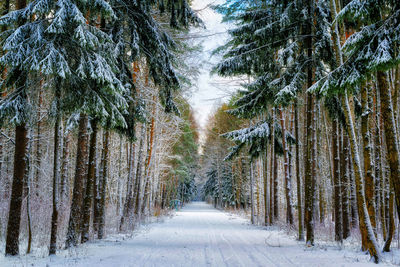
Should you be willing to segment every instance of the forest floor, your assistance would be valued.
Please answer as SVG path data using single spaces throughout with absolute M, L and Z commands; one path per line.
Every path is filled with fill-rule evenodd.
M 194 266 L 304 266 L 308 267 L 315 266 L 378 266 L 369 261 L 369 256 L 354 249 L 342 249 L 335 245 L 318 245 L 312 248 L 306 248 L 303 242 L 299 242 L 288 236 L 282 231 L 250 225 L 247 220 L 236 215 L 222 212 L 203 202 L 195 202 L 187 206 L 170 218 L 166 218 L 164 222 L 154 223 L 141 228 L 133 238 L 124 240 L 121 236 L 109 236 L 106 240 L 93 242 L 80 246 L 76 249 L 62 251 L 56 256 L 44 258 L 25 256 L 11 258 L 0 256 L 0 266 L 97 266 Z M 388 252 L 380 266 L 394 266 L 395 261 L 400 261 L 392 254 Z

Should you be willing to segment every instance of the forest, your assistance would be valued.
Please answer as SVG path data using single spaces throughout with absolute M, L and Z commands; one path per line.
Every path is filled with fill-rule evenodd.
M 222 18 L 221 22 L 229 26 L 225 43 L 212 51 L 211 55 L 219 61 L 210 68 L 210 77 L 219 77 L 235 83 L 239 89 L 215 105 L 204 127 L 197 121 L 198 112 L 193 105 L 193 95 L 205 85 L 198 83 L 204 49 L 198 39 L 218 37 L 198 34 L 206 29 L 207 22 L 199 14 L 203 11 L 192 8 L 193 0 L 0 0 L 0 247 L 0 253 L 7 257 L 33 254 L 45 257 L 105 240 L 111 236 L 136 233 L 143 226 L 170 216 L 183 216 L 179 210 L 193 201 L 205 201 L 218 210 L 239 214 L 266 231 L 279 229 L 294 237 L 304 249 L 317 248 L 322 240 L 343 248 L 350 242 L 356 242 L 359 251 L 376 263 L 387 263 L 385 255 L 400 255 L 400 104 L 400 2 L 396 0 L 238 0 L 211 1 L 206 7 Z M 222 87 L 232 87 L 227 81 Z

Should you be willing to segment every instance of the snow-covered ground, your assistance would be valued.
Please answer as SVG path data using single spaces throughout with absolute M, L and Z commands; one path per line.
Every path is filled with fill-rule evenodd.
M 369 261 L 369 256 L 359 252 L 347 250 L 342 250 L 334 246 L 317 246 L 311 249 L 305 247 L 303 242 L 298 242 L 277 230 L 268 230 L 264 228 L 249 225 L 248 220 L 226 213 L 217 210 L 202 202 L 195 202 L 187 206 L 171 218 L 167 218 L 164 222 L 152 224 L 140 232 L 131 239 L 123 240 L 119 237 L 110 237 L 103 241 L 90 243 L 73 250 L 59 252 L 58 256 L 47 258 L 36 258 L 28 256 L 13 258 L 5 258 L 0 255 L 0 266 L 83 266 L 87 267 L 98 266 L 193 266 L 302 266 L 310 267 L 315 266 L 377 266 Z M 378 266 L 393 266 L 388 263 L 390 259 Z

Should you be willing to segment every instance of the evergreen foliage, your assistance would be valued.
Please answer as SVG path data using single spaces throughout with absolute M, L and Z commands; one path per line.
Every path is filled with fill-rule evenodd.
M 309 91 L 317 91 L 324 95 L 337 94 L 343 92 L 343 87 L 352 91 L 357 90 L 358 86 L 364 81 L 368 79 L 377 71 L 387 71 L 397 66 L 400 61 L 399 53 L 400 39 L 400 7 L 398 1 L 386 0 L 388 1 L 377 1 L 371 0 L 365 1 L 353 0 L 341 10 L 336 19 L 339 23 L 343 21 L 357 23 L 362 25 L 360 30 L 351 35 L 346 41 L 342 49 L 346 58 L 345 62 L 327 75 L 323 75 L 319 81 Z
M 173 147 L 173 159 L 171 163 L 172 167 L 171 175 L 172 175 L 178 179 L 177 198 L 181 200 L 185 203 L 191 201 L 196 194 L 195 178 L 197 177 L 198 167 L 198 159 L 197 155 L 198 147 L 197 143 L 198 141 L 198 131 L 196 123 L 193 117 L 193 112 L 188 103 L 184 100 L 182 100 L 182 121 L 180 126 L 182 133 L 176 144 Z

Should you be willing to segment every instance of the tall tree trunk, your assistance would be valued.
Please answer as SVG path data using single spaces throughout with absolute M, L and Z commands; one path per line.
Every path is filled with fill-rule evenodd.
M 312 246 L 314 245 L 314 206 L 316 187 L 315 189 L 314 164 L 313 160 L 314 146 L 314 136 L 315 132 L 313 128 L 314 114 L 314 100 L 312 94 L 307 94 L 306 121 L 306 125 L 305 170 L 305 180 L 304 184 L 305 192 L 305 215 L 306 241 L 307 245 Z M 304 29 L 305 37 L 305 48 L 308 58 L 311 60 L 313 56 L 313 41 L 312 37 L 313 27 L 313 19 L 311 16 Z M 314 77 L 312 63 L 307 68 L 307 88 L 311 87 L 314 81 Z M 314 4 L 311 0 L 306 7 L 309 15 L 314 14 Z
M 242 157 L 239 157 L 238 161 L 239 167 L 239 177 L 237 195 L 237 208 L 239 209 L 241 208 L 241 204 L 242 198 L 241 199 L 242 192 L 243 174 L 243 168 Z
M 264 225 L 267 226 L 268 224 L 268 201 L 269 203 L 268 194 L 268 159 L 268 147 L 267 147 L 263 157 L 264 169 L 263 176 L 264 202 Z
M 5 254 L 8 255 L 19 255 L 19 237 L 21 218 L 22 197 L 23 197 L 24 180 L 26 175 L 28 139 L 27 134 L 27 130 L 25 122 L 23 122 L 15 127 L 15 141 L 14 162 L 13 169 L 14 167 L 11 194 L 7 230 Z M 26 74 L 21 72 L 18 80 L 16 83 L 16 87 L 25 87 L 26 85 Z M 16 5 L 16 10 L 22 9 L 26 7 L 26 0 L 17 0 Z M 22 98 L 27 98 L 25 89 L 20 93 Z
M 251 224 L 255 224 L 255 215 L 254 198 L 254 173 L 253 162 L 251 162 L 250 165 L 250 192 L 251 210 Z
M 340 152 L 341 150 L 340 163 L 340 182 L 341 202 L 342 220 L 343 224 L 342 225 L 342 229 L 343 239 L 347 239 L 350 235 L 350 216 L 349 212 L 350 208 L 350 201 L 349 196 L 350 192 L 349 188 L 350 184 L 350 179 L 348 174 L 349 158 L 349 154 L 348 137 L 343 129 L 341 131 L 341 147 Z
M 63 139 L 63 144 L 62 161 L 61 165 L 60 186 L 61 192 L 60 194 L 61 198 L 61 202 L 64 202 L 64 199 L 69 199 L 69 188 L 67 188 L 68 180 L 68 175 L 70 156 L 70 149 L 71 133 L 67 132 Z
M 35 161 L 36 161 L 34 181 L 35 185 L 35 193 L 37 197 L 39 194 L 39 187 L 41 171 L 42 154 L 41 147 L 42 124 L 41 119 L 41 110 L 43 99 L 42 93 L 43 94 L 41 88 L 38 93 L 38 104 L 36 132 L 37 132 L 36 137 L 36 150 Z M 43 81 L 42 79 L 40 82 L 40 87 L 42 87 Z
M 359 224 L 361 234 L 366 240 L 366 247 L 368 248 L 370 255 L 374 258 L 375 262 L 379 262 L 380 258 L 380 255 L 377 242 L 373 230 L 368 212 L 364 193 L 363 174 L 361 168 L 358 146 L 354 123 L 354 115 L 351 110 L 348 93 L 346 89 L 342 97 L 342 104 L 346 121 L 348 134 L 349 134 L 352 159 L 353 164 L 356 188 L 356 194 L 358 206 Z M 334 48 L 338 65 L 343 64 L 343 56 L 341 52 L 339 34 L 337 23 L 334 23 Z M 333 4 L 333 0 L 331 0 L 331 7 L 332 17 L 335 18 L 337 13 L 337 5 Z
M 289 155 L 288 146 L 286 140 L 286 129 L 284 117 L 283 113 L 282 108 L 279 109 L 282 134 L 282 142 L 284 154 L 284 160 L 285 182 L 285 192 L 287 208 L 287 217 L 286 221 L 291 225 L 294 223 L 292 205 L 291 194 L 291 183 L 289 169 Z
M 274 196 L 275 198 L 274 187 L 274 176 L 275 172 L 274 171 L 275 163 L 274 163 L 276 158 L 275 153 L 275 113 L 273 108 L 272 110 L 271 131 L 271 143 L 270 164 L 270 207 L 269 211 L 270 211 L 269 217 L 269 221 L 270 225 L 272 225 L 276 216 L 275 213 L 275 201 Z
M 374 174 L 374 169 L 372 159 L 372 149 L 370 137 L 371 135 L 371 130 L 369 127 L 370 114 L 371 110 L 369 107 L 369 93 L 370 89 L 368 85 L 364 85 L 361 90 L 361 102 L 363 110 L 362 118 L 361 123 L 361 132 L 363 140 L 363 161 L 365 180 L 365 189 L 366 203 L 369 216 L 370 216 L 371 224 L 374 230 L 376 236 L 376 228 L 375 207 L 374 200 L 375 202 L 374 189 L 375 191 Z
M 352 160 L 354 171 L 356 190 L 357 205 L 359 218 L 359 226 L 362 237 L 365 241 L 365 246 L 377 264 L 380 260 L 380 255 L 378 246 L 373 230 L 367 208 L 366 203 L 364 192 L 363 175 L 361 168 L 361 164 L 359 155 L 358 151 L 358 144 L 355 130 L 354 121 L 354 115 L 351 111 L 350 107 L 349 98 L 347 90 L 342 98 L 342 100 L 346 122 L 348 126 L 347 130 L 350 137 L 350 144 L 351 150 Z
M 26 195 L 26 205 L 27 217 L 28 237 L 28 243 L 27 247 L 26 254 L 30 254 L 32 245 L 32 230 L 31 215 L 30 210 L 31 210 L 30 206 L 31 196 L 31 178 L 29 174 L 27 174 L 24 180 L 25 180 Z M 27 160 L 27 165 L 28 165 L 27 169 L 27 173 L 29 173 L 29 160 Z
M 105 137 L 106 133 L 105 132 L 105 128 L 102 132 L 102 143 L 103 148 L 101 149 L 100 160 L 98 168 L 99 169 L 97 172 L 97 167 L 95 167 L 96 171 L 94 172 L 96 173 L 94 181 L 93 194 L 93 228 L 94 234 L 98 236 L 99 225 L 100 215 L 100 206 L 101 198 L 100 193 L 102 185 L 103 178 L 104 172 L 103 174 L 104 169 L 103 166 L 105 154 L 104 156 L 105 151 L 104 148 Z M 117 195 L 119 192 L 117 188 L 117 190 Z M 117 206 L 118 206 L 118 199 L 117 201 Z M 118 211 L 118 207 L 117 207 L 117 211 Z
M 398 140 L 396 130 L 396 126 L 394 118 L 392 101 L 391 98 L 391 90 L 388 83 L 387 74 L 381 71 L 377 71 L 377 81 L 381 102 L 386 104 L 381 105 L 382 119 L 384 124 L 384 128 L 385 138 L 387 150 L 387 160 L 389 164 L 390 170 L 390 183 L 392 184 L 395 195 L 395 201 L 398 215 L 400 216 L 400 166 L 398 144 Z
M 126 190 L 126 194 L 122 217 L 121 218 L 120 227 L 120 231 L 122 230 L 124 225 L 126 222 L 126 220 L 129 216 L 134 207 L 134 201 L 135 201 L 133 196 L 134 188 L 134 169 L 135 149 L 135 145 L 131 142 L 130 146 L 128 158 L 128 176 Z
M 122 141 L 122 134 L 120 134 L 119 137 L 120 141 L 119 148 L 118 169 L 118 185 L 117 189 L 118 195 L 118 201 L 117 205 L 118 213 L 119 216 L 122 216 L 122 193 L 123 188 L 122 187 L 122 178 L 121 180 L 122 172 L 122 152 L 123 148 Z
M 314 210 L 315 194 L 316 190 L 315 185 L 313 154 L 314 139 L 313 122 L 313 97 L 310 93 L 307 97 L 306 122 L 307 130 L 306 134 L 307 138 L 305 158 L 305 216 L 306 238 L 306 243 L 310 246 L 314 246 Z
M 279 199 L 278 180 L 278 158 L 276 153 L 274 153 L 273 158 L 274 165 L 273 168 L 274 190 L 274 207 L 273 205 L 274 211 L 274 221 L 278 221 L 279 219 Z
M 98 231 L 98 239 L 102 239 L 104 236 L 105 223 L 106 197 L 106 192 L 108 176 L 108 169 L 109 153 L 110 131 L 111 130 L 106 130 L 103 143 L 103 148 L 104 154 L 102 160 L 102 164 L 103 172 L 100 190 L 100 198 L 98 220 L 99 224 Z
M 81 242 L 84 243 L 88 241 L 89 239 L 90 221 L 93 209 L 94 195 L 94 188 L 96 177 L 96 163 L 97 159 L 96 155 L 97 151 L 97 139 L 98 127 L 96 119 L 94 119 L 91 124 L 92 128 L 92 132 L 90 138 L 89 156 L 88 167 L 88 171 L 86 183 L 86 192 L 83 205 L 83 209 L 82 228 Z
M 296 164 L 296 170 L 297 192 L 297 198 L 298 224 L 298 238 L 299 242 L 304 240 L 303 221 L 302 197 L 302 187 L 300 169 L 300 141 L 299 129 L 298 102 L 298 98 L 296 97 L 294 106 L 295 114 L 295 119 L 294 121 L 295 125 L 296 153 L 295 158 Z
M 154 143 L 155 123 L 154 115 L 151 120 L 149 138 L 148 146 L 147 151 L 147 157 L 145 165 L 145 171 L 144 176 L 146 180 L 144 192 L 143 201 L 141 209 L 141 212 L 144 213 L 149 200 L 150 190 L 151 177 L 150 176 L 150 163 L 152 159 L 152 155 Z M 155 109 L 155 105 L 153 108 L 153 115 L 154 113 Z M 155 98 L 153 98 L 153 101 L 155 101 Z
M 137 166 L 135 184 L 135 189 L 134 193 L 135 197 L 135 206 L 134 213 L 136 217 L 136 219 L 140 220 L 140 209 L 142 201 L 141 197 L 142 179 L 144 150 L 146 135 L 146 125 L 142 124 L 141 134 L 138 155 Z
M 389 192 L 390 195 L 389 200 L 388 225 L 388 229 L 387 234 L 385 237 L 385 243 L 383 249 L 384 252 L 390 252 L 390 248 L 392 240 L 394 235 L 395 229 L 394 210 L 394 193 L 391 189 Z
M 27 145 L 28 147 L 27 129 L 25 124 L 16 126 L 15 132 L 15 142 L 14 165 L 14 169 L 11 193 L 11 196 L 8 220 L 6 243 L 6 255 L 19 255 L 19 237 L 21 217 L 21 211 L 22 201 L 24 182 L 24 178 L 26 175 Z
M 339 147 L 338 128 L 338 124 L 337 119 L 333 119 L 332 126 L 332 148 L 333 154 L 333 175 L 334 175 L 333 179 L 334 185 L 333 189 L 334 193 L 334 207 L 335 229 L 335 241 L 342 241 L 343 237 L 342 218 L 341 194 L 340 172 L 339 163 L 340 165 Z
M 77 153 L 75 174 L 72 199 L 71 210 L 68 227 L 66 244 L 66 248 L 78 245 L 81 226 L 81 223 L 83 215 L 83 211 L 82 207 L 84 195 L 84 186 L 86 178 L 87 169 L 88 151 L 88 135 L 87 131 L 88 121 L 88 116 L 85 114 L 80 114 L 77 152 Z
M 321 127 L 319 127 L 320 119 L 321 121 L 320 106 L 317 102 L 315 106 L 314 117 L 314 128 L 316 132 L 314 136 L 315 140 L 313 148 L 313 153 L 314 175 L 316 182 L 318 176 L 319 198 L 319 222 L 323 225 L 325 221 L 325 216 L 327 208 L 327 205 L 325 193 L 326 193 L 325 188 L 326 185 L 325 176 L 320 175 L 320 166 L 321 165 L 317 164 L 319 158 L 322 157 L 320 147 L 321 149 L 322 136 L 321 131 Z M 329 147 L 327 150 L 329 151 Z
M 61 119 L 59 114 L 57 114 L 54 129 L 54 139 L 53 162 L 53 178 L 52 185 L 53 189 L 52 194 L 52 209 L 51 230 L 51 234 L 49 251 L 49 255 L 56 254 L 57 246 L 57 240 L 58 218 L 59 196 L 58 191 L 59 171 L 59 147 L 60 127 L 60 123 Z M 56 94 L 56 102 L 57 110 L 59 107 L 60 88 L 55 88 L 57 89 Z

